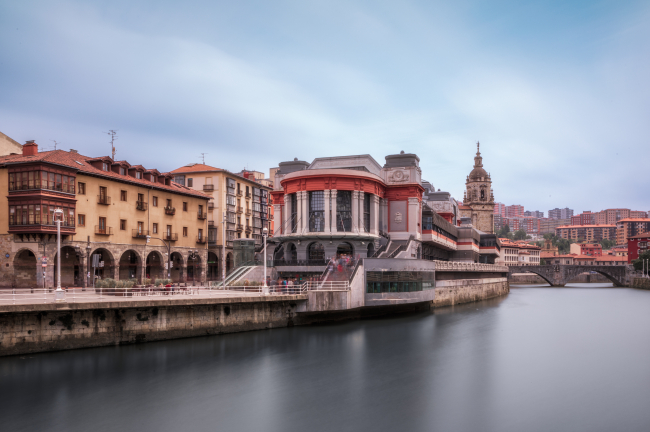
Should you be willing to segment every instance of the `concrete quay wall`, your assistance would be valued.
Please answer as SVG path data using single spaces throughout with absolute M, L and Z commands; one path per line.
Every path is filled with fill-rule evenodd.
M 137 301 L 129 300 L 96 303 L 8 305 L 0 306 L 0 356 L 137 343 L 301 325 L 315 324 L 330 321 L 347 320 L 424 310 L 483 300 L 504 295 L 510 291 L 506 277 L 487 279 L 437 281 L 434 301 L 369 307 L 354 307 L 355 301 L 350 291 L 322 291 L 299 295 L 178 300 L 155 300 Z
M 201 301 L 151 301 L 139 302 L 127 301 L 62 305 L 54 304 L 0 306 L 0 356 L 71 349 L 136 343 L 291 326 L 298 311 L 305 311 L 306 295 L 249 298 L 201 299 Z
M 433 306 L 435 308 L 479 301 L 501 296 L 508 294 L 510 290 L 507 278 L 493 278 L 489 279 L 477 279 L 437 281 Z

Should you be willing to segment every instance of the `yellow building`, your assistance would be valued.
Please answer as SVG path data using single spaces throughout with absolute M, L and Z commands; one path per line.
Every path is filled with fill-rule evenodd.
M 1 132 L 0 133 L 0 156 L 8 155 L 13 154 L 22 154 L 22 145 L 17 142 L 11 138 Z
M 0 188 L 6 192 L 1 198 L 5 212 L 0 212 L 0 247 L 5 261 L 0 274 L 3 286 L 53 286 L 56 273 L 56 225 L 54 221 L 54 209 L 63 209 L 61 267 L 62 286 L 92 286 L 93 275 L 103 278 L 126 279 L 164 279 L 169 275 L 174 282 L 204 282 L 210 269 L 207 263 L 207 210 L 209 197 L 203 193 L 174 183 L 171 175 L 123 161 L 114 161 L 109 157 L 89 158 L 74 150 L 39 152 L 36 143 L 29 142 L 22 147 L 22 155 L 0 156 Z M 42 262 L 46 262 L 45 275 L 40 271 Z M 93 268 L 93 258 L 96 254 L 98 266 Z
M 235 263 L 233 255 L 233 241 L 246 238 L 254 240 L 256 251 L 262 250 L 262 230 L 265 226 L 273 233 L 271 208 L 269 201 L 271 188 L 259 183 L 263 176 L 258 172 L 258 180 L 253 172 L 244 172 L 240 174 L 235 174 L 223 169 L 197 163 L 184 166 L 170 172 L 174 177 L 174 182 L 180 185 L 200 191 L 211 196 L 207 207 L 209 228 L 208 235 L 209 245 L 208 262 L 218 261 L 227 273 Z M 224 249 L 223 241 L 224 237 L 226 241 Z

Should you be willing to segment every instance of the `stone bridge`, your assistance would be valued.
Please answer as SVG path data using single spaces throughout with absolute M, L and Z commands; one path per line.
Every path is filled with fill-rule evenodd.
M 526 266 L 509 266 L 509 276 L 515 273 L 524 273 L 528 272 L 537 274 L 552 286 L 564 286 L 570 281 L 577 277 L 580 273 L 595 272 L 601 274 L 611 281 L 616 286 L 627 286 L 627 266 L 622 265 L 614 266 L 565 265 L 557 265 Z

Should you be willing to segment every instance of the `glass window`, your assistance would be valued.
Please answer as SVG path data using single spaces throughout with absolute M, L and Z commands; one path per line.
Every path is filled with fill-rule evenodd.
M 434 272 L 420 271 L 389 271 L 383 272 L 369 271 L 366 274 L 367 288 L 367 293 L 394 292 L 410 292 L 426 290 L 435 288 L 435 283 Z
M 182 209 L 183 207 L 183 211 L 188 211 L 188 207 L 187 202 L 183 202 Z
M 153 223 L 152 228 L 153 233 L 156 234 L 158 233 L 158 225 L 157 223 Z
M 366 193 L 364 196 L 363 208 L 364 212 L 363 216 L 364 226 L 364 231 L 369 233 L 370 229 L 370 203 L 371 195 Z
M 82 227 L 85 226 L 85 215 L 81 214 L 78 214 L 78 226 Z
M 126 230 L 126 220 L 120 220 L 120 230 Z
M 157 196 L 153 196 L 152 199 L 152 205 L 155 207 L 159 206 L 158 205 L 158 198 Z
M 324 218 L 324 191 L 313 191 L 309 193 L 309 232 L 324 232 L 325 223 Z
M 182 232 L 184 237 L 187 237 L 188 233 L 188 229 L 187 227 L 183 227 Z
M 193 178 L 188 178 L 187 181 L 187 186 L 189 187 L 193 187 Z
M 294 234 L 297 230 L 298 221 L 297 202 L 297 193 L 296 195 L 295 193 L 290 195 L 291 209 L 291 229 Z
M 337 201 L 337 213 L 336 217 L 337 231 L 346 232 L 352 231 L 352 212 L 351 195 L 351 191 L 338 191 L 336 199 Z

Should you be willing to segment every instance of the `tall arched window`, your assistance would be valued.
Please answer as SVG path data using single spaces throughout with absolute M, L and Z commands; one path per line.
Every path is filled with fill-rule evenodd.
M 308 250 L 308 259 L 311 261 L 324 261 L 325 255 L 324 246 L 320 243 L 316 242 L 309 245 Z

